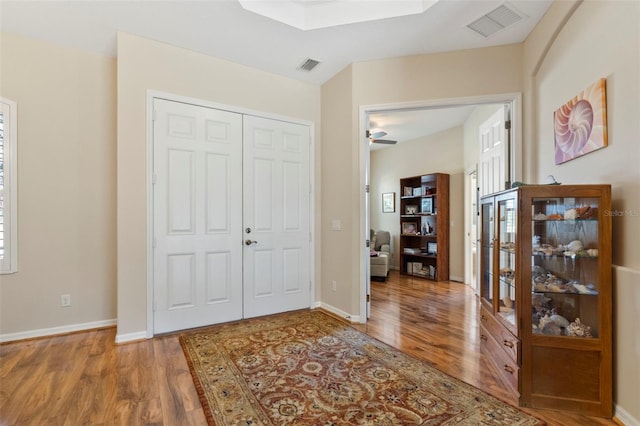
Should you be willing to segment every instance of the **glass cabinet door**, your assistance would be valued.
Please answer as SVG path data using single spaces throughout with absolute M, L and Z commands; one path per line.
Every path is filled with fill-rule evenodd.
M 499 294 L 498 309 L 497 314 L 510 325 L 515 331 L 516 317 L 516 256 L 516 237 L 517 215 L 515 202 L 514 198 L 498 200 L 497 206 L 499 219 L 498 226 L 498 251 Z
M 492 199 L 482 204 L 481 211 L 482 230 L 481 237 L 481 266 L 481 287 L 480 289 L 481 299 L 490 306 L 492 310 L 494 296 L 493 293 L 493 260 L 494 256 L 493 252 L 494 226 L 493 200 Z
M 598 198 L 555 198 L 532 198 L 532 248 L 531 252 L 532 280 L 532 333 L 541 335 L 577 337 L 582 338 L 599 337 L 598 307 L 599 289 L 599 254 Z

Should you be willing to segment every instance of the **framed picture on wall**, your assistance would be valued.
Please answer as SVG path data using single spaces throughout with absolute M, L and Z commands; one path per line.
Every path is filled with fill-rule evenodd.
M 555 148 L 555 161 L 556 165 L 572 160 L 588 153 L 608 146 L 606 103 L 606 78 L 602 78 L 583 90 L 570 100 L 555 111 L 553 116 Z
M 395 192 L 391 192 L 387 193 L 383 193 L 382 196 L 382 212 L 385 213 L 390 213 L 395 212 Z

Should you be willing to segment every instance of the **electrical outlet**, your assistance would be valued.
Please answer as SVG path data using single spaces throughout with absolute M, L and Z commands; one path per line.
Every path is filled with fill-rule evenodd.
M 335 280 L 332 280 L 332 290 L 335 291 L 336 291 L 337 288 L 337 284 Z
M 64 294 L 60 296 L 60 303 L 61 307 L 67 307 L 71 306 L 71 298 L 70 294 Z

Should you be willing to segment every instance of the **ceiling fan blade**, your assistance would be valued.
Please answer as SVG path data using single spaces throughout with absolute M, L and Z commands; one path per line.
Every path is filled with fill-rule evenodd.
M 369 136 L 370 138 L 375 139 L 386 136 L 388 134 L 384 131 L 377 131 L 379 132 L 370 133 Z
M 375 139 L 371 139 L 372 143 L 376 143 L 383 144 L 392 145 L 397 143 L 397 141 L 393 140 Z

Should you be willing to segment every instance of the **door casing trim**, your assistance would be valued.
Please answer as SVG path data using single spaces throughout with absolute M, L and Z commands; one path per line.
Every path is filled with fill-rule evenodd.
M 309 307 L 314 306 L 315 298 L 315 210 L 315 123 L 311 121 L 235 106 L 228 105 L 191 97 L 155 90 L 147 90 L 146 97 L 146 162 L 145 166 L 146 186 L 146 268 L 147 304 L 146 315 L 147 319 L 146 338 L 152 338 L 154 334 L 154 299 L 153 242 L 154 238 L 153 225 L 153 140 L 153 104 L 155 99 L 160 99 L 231 112 L 246 115 L 254 116 L 308 126 L 310 133 L 309 171 L 310 187 L 310 234 L 309 249 L 310 260 L 309 269 L 310 288 L 309 297 Z
M 511 181 L 522 181 L 523 174 L 522 143 L 522 95 L 519 91 L 510 93 L 453 98 L 435 99 L 417 101 L 382 104 L 359 105 L 359 123 L 357 139 L 360 145 L 359 172 L 360 197 L 359 202 L 360 244 L 359 269 L 359 292 L 360 298 L 359 303 L 360 313 L 357 317 L 359 323 L 367 323 L 367 307 L 366 302 L 369 256 L 365 244 L 369 234 L 368 223 L 369 214 L 365 190 L 366 185 L 370 184 L 369 180 L 370 164 L 370 153 L 368 140 L 365 135 L 369 114 L 377 112 L 396 111 L 422 109 L 435 109 L 445 107 L 476 105 L 500 103 L 507 103 L 511 105 L 512 134 L 513 138 L 511 142 L 512 146 L 510 162 L 510 170 Z

